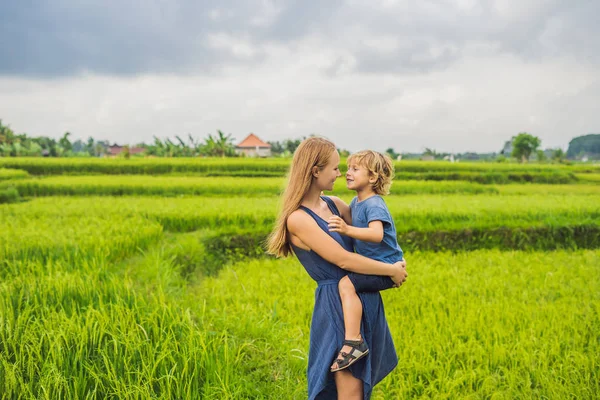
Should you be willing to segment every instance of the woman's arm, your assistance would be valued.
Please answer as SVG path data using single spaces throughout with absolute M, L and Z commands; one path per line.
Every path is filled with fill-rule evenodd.
M 291 214 L 287 221 L 287 226 L 290 233 L 297 237 L 307 246 L 326 260 L 336 265 L 345 270 L 359 273 L 386 276 L 390 276 L 396 282 L 402 282 L 406 277 L 405 263 L 388 264 L 371 259 L 352 252 L 348 252 L 337 242 L 333 238 L 323 231 L 311 217 L 303 211 L 297 210 Z

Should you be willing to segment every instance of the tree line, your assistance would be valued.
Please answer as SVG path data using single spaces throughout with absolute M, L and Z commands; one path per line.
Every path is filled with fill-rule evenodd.
M 428 147 L 421 153 L 398 153 L 391 147 L 384 151 L 394 160 L 399 158 L 408 159 L 419 159 L 425 156 L 437 160 L 451 160 L 458 159 L 465 160 L 506 161 L 511 157 L 521 162 L 528 162 L 533 155 L 540 162 L 564 162 L 567 158 L 572 159 L 579 158 L 600 159 L 600 134 L 591 134 L 574 138 L 569 144 L 569 150 L 565 153 L 561 148 L 541 150 L 541 139 L 526 132 L 521 132 L 505 143 L 504 149 L 498 153 L 476 153 L 470 152 L 455 154 L 440 152 Z M 109 153 L 110 145 L 108 141 L 96 140 L 90 136 L 86 141 L 80 140 L 70 141 L 71 132 L 65 132 L 59 140 L 43 136 L 33 137 L 23 134 L 17 134 L 0 120 L 0 157 L 22 157 L 33 156 L 56 157 L 100 157 Z M 175 139 L 161 139 L 155 136 L 151 144 L 142 143 L 136 144 L 134 148 L 142 149 L 141 155 L 161 157 L 195 157 L 199 156 L 222 157 L 237 157 L 234 140 L 231 134 L 226 134 L 218 129 L 216 134 L 208 134 L 204 139 L 198 139 L 189 134 L 185 139 L 176 134 Z M 305 137 L 295 139 L 288 139 L 281 141 L 269 141 L 272 156 L 290 157 Z M 130 157 L 131 151 L 130 146 L 124 146 L 121 156 Z M 351 153 L 345 149 L 337 149 L 343 158 Z
M 0 121 L 0 156 L 11 157 L 43 156 L 48 157 L 70 157 L 74 156 L 83 157 L 87 156 L 98 157 L 109 154 L 110 145 L 108 141 L 99 141 L 89 136 L 88 141 L 77 140 L 73 142 L 70 140 L 71 132 L 66 132 L 59 140 L 43 136 L 33 137 L 23 134 L 15 134 L 11 128 Z M 205 156 L 228 157 L 236 156 L 234 142 L 231 134 L 226 134 L 219 130 L 215 135 L 210 134 L 202 140 L 197 139 L 190 135 L 184 140 L 179 136 L 175 136 L 175 141 L 169 138 L 163 139 L 154 136 L 154 142 L 149 144 L 141 143 L 131 146 L 143 149 L 143 155 L 162 157 L 184 157 Z M 124 146 L 123 156 L 128 157 L 131 150 L 130 146 Z
M 15 134 L 13 130 L 0 119 L 0 156 L 11 157 L 43 156 L 48 157 L 83 157 L 87 156 L 98 157 L 109 154 L 109 141 L 98 141 L 90 136 L 87 141 L 77 140 L 73 142 L 70 140 L 71 132 L 66 132 L 59 140 L 43 136 L 33 137 L 23 134 Z M 209 134 L 203 139 L 194 138 L 191 134 L 184 138 L 178 135 L 173 139 L 169 138 L 163 139 L 153 136 L 154 141 L 150 144 L 140 143 L 130 146 L 123 146 L 122 157 L 130 157 L 132 148 L 144 149 L 142 155 L 161 157 L 195 157 L 199 156 L 222 157 L 237 157 L 233 135 L 224 133 L 218 129 L 216 134 Z M 272 156 L 291 156 L 305 137 L 296 139 L 288 139 L 281 141 L 270 141 Z M 349 150 L 339 149 L 342 155 L 349 155 Z

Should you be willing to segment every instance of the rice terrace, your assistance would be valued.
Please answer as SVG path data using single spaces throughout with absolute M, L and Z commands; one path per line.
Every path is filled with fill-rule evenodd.
M 280 260 L 265 255 L 263 242 L 274 222 L 290 159 L 208 158 L 57 159 L 0 157 L 0 392 L 2 398 L 229 399 L 305 399 L 309 329 L 315 285 L 294 257 Z M 396 177 L 386 201 L 393 215 L 411 276 L 400 289 L 381 292 L 398 354 L 399 366 L 374 389 L 374 399 L 594 399 L 600 395 L 600 166 L 596 164 L 535 164 L 396 161 Z M 353 195 L 339 178 L 332 193 L 349 202 Z

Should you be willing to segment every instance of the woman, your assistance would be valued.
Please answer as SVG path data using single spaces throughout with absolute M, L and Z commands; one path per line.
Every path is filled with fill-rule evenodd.
M 318 284 L 315 295 L 315 305 L 311 324 L 309 358 L 307 374 L 309 399 L 369 399 L 374 385 L 386 376 L 397 364 L 397 357 L 385 315 L 380 293 L 359 293 L 363 308 L 361 334 L 370 350 L 368 355 L 345 370 L 330 373 L 329 369 L 344 339 L 344 329 L 342 309 L 337 282 L 349 272 L 390 276 L 398 286 L 406 279 L 405 262 L 386 264 L 361 256 L 353 252 L 351 239 L 336 232 L 330 232 L 326 221 L 333 215 L 345 216 L 349 211 L 348 206 L 338 198 L 321 196 L 323 190 L 332 190 L 337 177 L 341 176 L 339 169 L 339 155 L 334 144 L 326 139 L 312 137 L 302 142 L 295 152 L 289 174 L 289 182 L 282 196 L 283 204 L 274 229 L 269 238 L 268 251 L 272 254 L 285 257 L 294 252 L 309 274 Z

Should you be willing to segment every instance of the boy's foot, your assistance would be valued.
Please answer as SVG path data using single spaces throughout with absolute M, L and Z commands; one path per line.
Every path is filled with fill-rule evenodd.
M 356 340 L 344 340 L 342 349 L 340 351 L 337 358 L 334 362 L 330 369 L 331 372 L 336 372 L 347 368 L 363 357 L 367 355 L 369 351 L 368 347 L 363 338 Z M 350 350 L 343 351 L 348 348 Z

